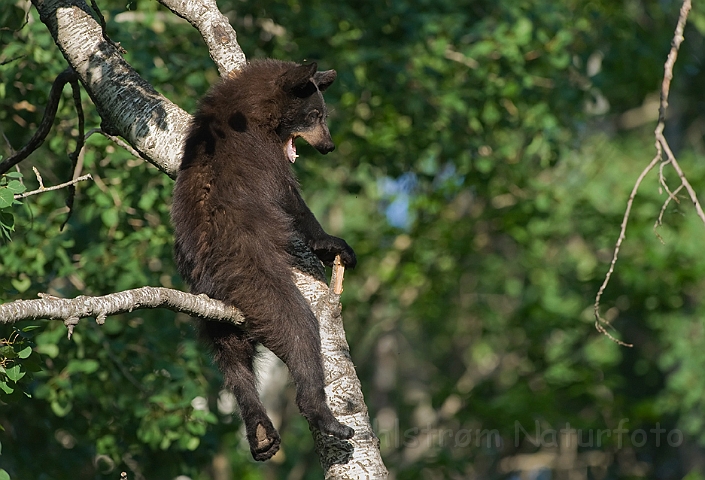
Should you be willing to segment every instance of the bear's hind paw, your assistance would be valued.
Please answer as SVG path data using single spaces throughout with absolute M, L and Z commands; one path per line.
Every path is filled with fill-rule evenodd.
M 281 440 L 277 431 L 270 424 L 268 429 L 262 423 L 258 423 L 256 429 L 256 434 L 254 439 L 249 439 L 251 453 L 255 461 L 264 461 L 268 460 L 278 452 Z

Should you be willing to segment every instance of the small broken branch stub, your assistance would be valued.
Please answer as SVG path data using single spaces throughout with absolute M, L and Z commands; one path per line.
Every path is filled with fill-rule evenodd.
M 343 290 L 343 280 L 345 268 L 341 261 L 340 257 L 339 255 L 335 257 L 332 273 L 331 283 L 332 285 L 333 293 L 337 295 L 341 294 Z

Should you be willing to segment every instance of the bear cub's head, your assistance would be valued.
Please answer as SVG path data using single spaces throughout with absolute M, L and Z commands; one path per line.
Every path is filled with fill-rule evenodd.
M 310 64 L 295 66 L 284 73 L 277 80 L 278 85 L 287 97 L 288 107 L 283 113 L 276 131 L 282 141 L 285 155 L 290 162 L 294 163 L 297 157 L 295 139 L 300 137 L 323 154 L 333 151 L 335 147 L 326 122 L 327 111 L 322 94 L 333 82 L 336 77 L 336 70 L 318 71 L 316 62 Z
M 199 104 L 186 139 L 182 161 L 181 171 L 192 166 L 213 161 L 227 161 L 235 156 L 242 157 L 243 151 L 255 153 L 243 145 L 248 142 L 259 142 L 263 135 L 268 141 L 281 144 L 283 160 L 293 163 L 297 157 L 295 141 L 301 137 L 320 152 L 326 154 L 335 148 L 326 121 L 327 111 L 322 93 L 337 79 L 335 70 L 317 71 L 316 63 L 304 65 L 279 60 L 265 59 L 254 61 L 246 65 L 243 70 L 227 77 L 212 87 Z M 265 157 L 255 154 L 249 160 L 258 162 Z

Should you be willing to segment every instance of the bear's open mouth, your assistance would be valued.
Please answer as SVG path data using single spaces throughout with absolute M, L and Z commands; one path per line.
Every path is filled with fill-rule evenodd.
M 296 136 L 292 135 L 287 141 L 285 145 L 285 153 L 288 160 L 293 164 L 298 156 L 296 149 L 295 140 Z

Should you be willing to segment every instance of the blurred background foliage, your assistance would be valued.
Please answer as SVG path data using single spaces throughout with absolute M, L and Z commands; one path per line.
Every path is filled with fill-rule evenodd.
M 618 269 L 603 299 L 603 314 L 615 324 L 612 333 L 635 347 L 621 348 L 593 329 L 592 302 L 609 264 L 628 194 L 639 171 L 652 157 L 658 90 L 680 3 L 674 0 L 408 0 L 404 1 L 220 0 L 248 56 L 314 61 L 338 71 L 338 80 L 326 93 L 337 150 L 325 158 L 302 146 L 296 167 L 307 201 L 329 232 L 346 238 L 359 255 L 359 268 L 347 274 L 343 304 L 348 338 L 387 467 L 397 479 L 538 478 L 705 478 L 705 332 L 703 328 L 705 278 L 704 229 L 686 199 L 668 206 L 658 238 L 652 229 L 663 202 L 656 173 L 648 176 L 635 205 Z M 33 344 L 39 371 L 19 382 L 31 397 L 16 394 L 0 397 L 0 466 L 14 479 L 115 479 L 123 469 L 133 478 L 252 479 L 309 479 L 322 475 L 305 424 L 296 411 L 290 385 L 280 396 L 283 450 L 264 466 L 251 461 L 230 396 L 220 393 L 221 378 L 196 340 L 190 319 L 161 310 L 109 318 L 103 328 L 84 320 L 70 342 L 60 322 L 29 322 L 0 329 L 0 338 L 14 339 L 3 352 L 25 352 Z M 13 241 L 0 244 L 0 298 L 5 302 L 46 292 L 67 297 L 151 285 L 184 288 L 171 260 L 170 179 L 101 136 L 92 135 L 82 159 L 82 171 L 95 179 L 79 185 L 73 215 L 64 230 L 66 191 L 45 193 L 13 206 Z M 163 94 L 189 112 L 218 75 L 196 30 L 151 0 L 98 0 L 111 38 L 126 47 L 126 59 Z M 26 143 L 39 123 L 52 80 L 67 66 L 29 2 L 21 0 L 2 8 L 0 21 L 0 154 L 6 157 Z M 674 74 L 667 135 L 692 183 L 702 194 L 705 183 L 703 103 L 705 8 L 696 2 Z M 67 180 L 72 175 L 67 153 L 74 148 L 77 123 L 68 87 L 53 130 L 43 147 L 20 165 L 27 189 L 38 187 L 30 167 L 37 166 L 48 186 Z M 84 93 L 88 129 L 101 122 Z

